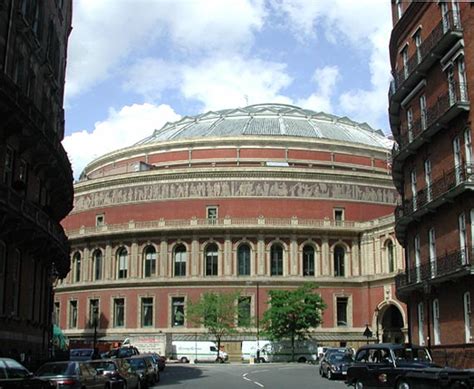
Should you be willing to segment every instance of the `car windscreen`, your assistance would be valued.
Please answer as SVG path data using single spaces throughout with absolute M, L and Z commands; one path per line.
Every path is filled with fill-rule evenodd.
M 5 360 L 4 363 L 6 367 L 6 375 L 10 378 L 23 378 L 28 377 L 29 373 L 29 371 L 19 363 L 14 360 Z
M 89 349 L 74 349 L 70 350 L 70 356 L 73 357 L 89 357 L 93 355 L 93 350 Z
M 145 369 L 146 367 L 145 361 L 144 360 L 140 358 L 141 359 L 135 358 L 137 359 L 129 359 L 128 361 L 132 367 L 133 366 L 136 369 Z
M 47 363 L 38 369 L 36 373 L 37 376 L 66 376 L 75 375 L 76 367 L 75 363 L 61 362 L 56 363 Z
M 421 348 L 402 348 L 393 350 L 395 357 L 397 361 L 414 361 L 431 362 L 431 358 L 428 350 Z
M 353 358 L 351 355 L 340 353 L 332 353 L 334 354 L 330 355 L 329 360 L 332 363 L 348 363 L 353 362 Z

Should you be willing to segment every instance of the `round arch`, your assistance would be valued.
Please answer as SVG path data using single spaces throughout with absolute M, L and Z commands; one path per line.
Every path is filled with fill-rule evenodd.
M 376 336 L 378 332 L 380 342 L 387 343 L 403 343 L 407 341 L 407 321 L 405 311 L 397 301 L 389 300 L 378 305 L 373 316 L 373 326 L 376 330 Z

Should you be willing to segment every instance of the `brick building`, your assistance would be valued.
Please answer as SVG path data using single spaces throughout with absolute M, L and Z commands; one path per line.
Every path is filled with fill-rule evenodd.
M 186 322 L 186 304 L 205 291 L 240 290 L 241 298 L 237 303 L 253 317 L 262 316 L 267 304 L 267 291 L 276 288 L 293 288 L 306 281 L 315 281 L 328 307 L 324 314 L 324 324 L 312 334 L 321 344 L 350 344 L 356 347 L 367 340 L 363 335 L 367 323 L 380 339 L 403 342 L 407 329 L 405 307 L 395 298 L 394 277 L 403 264 L 402 251 L 395 238 L 393 213 L 397 197 L 387 161 L 392 143 L 382 133 L 347 119 L 281 104 L 263 104 L 187 117 L 175 123 L 169 123 L 146 139 L 130 147 L 107 154 L 89 163 L 75 187 L 74 209 L 63 223 L 72 246 L 72 272 L 56 287 L 55 304 L 61 327 L 72 341 L 92 341 L 94 317 L 98 314 L 97 333 L 99 341 L 121 341 L 130 335 L 171 334 L 174 339 L 193 338 L 204 331 Z M 234 341 L 255 337 L 258 328 L 242 329 Z
M 0 355 L 9 355 L 33 364 L 48 357 L 52 327 L 51 323 L 52 303 L 52 282 L 56 276 L 65 277 L 69 269 L 69 245 L 60 221 L 72 208 L 73 196 L 72 173 L 70 164 L 61 143 L 64 133 L 63 93 L 68 36 L 71 29 L 72 2 L 67 0 L 7 0 L 0 3 L 0 224 Z
M 389 93 L 389 112 L 391 128 L 396 142 L 393 152 L 393 180 L 404 201 L 396 209 L 396 234 L 405 251 L 406 272 L 397 277 L 397 296 L 408 304 L 411 341 L 431 347 L 438 363 L 462 367 L 474 367 L 474 329 L 472 325 L 473 268 L 471 264 L 474 210 L 474 198 L 472 194 L 472 137 L 470 103 L 472 90 L 469 86 L 474 78 L 474 42 L 473 37 L 474 9 L 472 3 L 459 1 L 413 2 L 392 0 L 393 28 L 390 43 L 390 58 L 394 78 Z

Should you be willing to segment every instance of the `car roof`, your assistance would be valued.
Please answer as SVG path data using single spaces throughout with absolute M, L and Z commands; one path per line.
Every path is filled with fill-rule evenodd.
M 364 345 L 359 348 L 359 350 L 364 349 L 393 349 L 403 349 L 407 348 L 416 349 L 424 348 L 425 347 L 421 346 L 406 344 L 385 343 L 376 343 L 374 344 L 370 344 Z

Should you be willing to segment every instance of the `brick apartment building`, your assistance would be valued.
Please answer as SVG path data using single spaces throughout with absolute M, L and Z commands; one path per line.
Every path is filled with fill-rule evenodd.
M 170 334 L 174 339 L 194 339 L 197 335 L 205 337 L 205 331 L 186 322 L 186 305 L 206 291 L 241 291 L 241 298 L 237 303 L 253 317 L 262 317 L 267 305 L 268 289 L 293 288 L 307 281 L 315 281 L 327 305 L 322 326 L 314 330 L 313 337 L 324 345 L 348 344 L 356 347 L 367 340 L 363 335 L 367 323 L 380 340 L 403 342 L 406 338 L 407 324 L 405 308 L 395 297 L 395 276 L 404 264 L 402 251 L 395 238 L 393 213 L 398 195 L 393 185 L 388 163 L 392 142 L 379 131 L 347 119 L 281 104 L 262 104 L 252 106 L 207 113 L 168 124 L 138 144 L 101 156 L 87 166 L 75 188 L 74 209 L 63 222 L 71 244 L 72 272 L 56 287 L 55 304 L 61 327 L 72 341 L 92 341 L 96 316 L 98 343 L 120 341 L 132 335 Z M 240 327 L 236 317 L 240 333 L 225 347 L 233 347 L 237 354 L 239 341 L 254 338 L 259 328 Z
M 390 55 L 393 77 L 389 95 L 389 108 L 390 124 L 396 143 L 393 152 L 393 180 L 404 201 L 396 209 L 396 235 L 405 250 L 406 272 L 396 277 L 397 296 L 408 305 L 410 335 L 412 342 L 429 346 L 438 362 L 460 367 L 474 367 L 474 330 L 472 322 L 474 287 L 473 249 L 474 214 L 471 105 L 474 77 L 474 7 L 472 2 L 458 1 L 437 1 L 425 2 L 392 0 L 393 28 L 390 43 Z
M 72 173 L 70 164 L 61 143 L 64 133 L 63 92 L 68 38 L 71 28 L 72 0 L 7 0 L 0 2 L 0 233 L 0 356 L 12 356 L 34 367 L 40 361 L 48 357 L 52 330 L 51 320 L 52 306 L 52 283 L 56 277 L 65 277 L 70 267 L 68 242 L 60 221 L 71 210 L 73 198 Z

